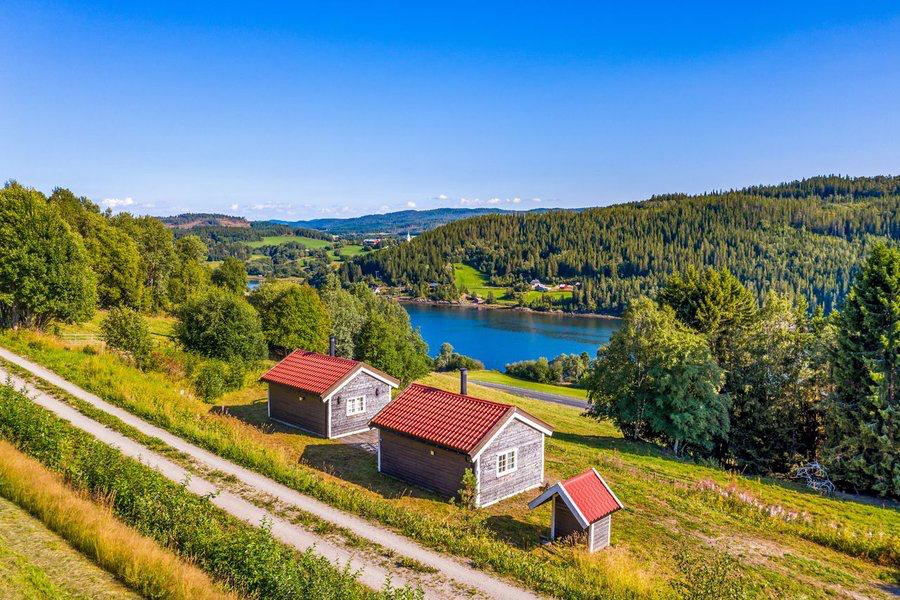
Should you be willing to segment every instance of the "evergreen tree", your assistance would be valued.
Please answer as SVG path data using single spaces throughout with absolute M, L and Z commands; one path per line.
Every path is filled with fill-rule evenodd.
M 884 496 L 900 496 L 900 368 L 900 249 L 876 242 L 858 274 L 836 321 L 837 334 L 832 367 L 834 389 L 827 402 L 824 459 L 832 478 L 854 488 Z

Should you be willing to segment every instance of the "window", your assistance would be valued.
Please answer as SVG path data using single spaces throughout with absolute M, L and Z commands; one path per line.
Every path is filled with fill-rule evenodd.
M 515 471 L 517 467 L 517 449 L 512 449 L 499 454 L 497 460 L 497 475 L 503 475 Z
M 347 399 L 346 404 L 346 412 L 347 416 L 357 415 L 365 412 L 365 396 L 356 397 Z

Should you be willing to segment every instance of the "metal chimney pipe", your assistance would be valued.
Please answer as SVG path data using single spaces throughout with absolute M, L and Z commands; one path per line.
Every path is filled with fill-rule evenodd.
M 467 395 L 467 368 L 460 368 L 460 394 Z
M 335 336 L 330 336 L 329 341 L 329 355 L 331 356 L 335 356 L 336 354 L 336 340 Z

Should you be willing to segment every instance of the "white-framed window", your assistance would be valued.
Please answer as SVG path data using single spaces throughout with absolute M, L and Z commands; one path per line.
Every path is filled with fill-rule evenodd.
M 497 455 L 497 474 L 498 476 L 510 473 L 516 470 L 518 465 L 517 454 L 517 448 L 507 450 Z
M 360 396 L 358 397 L 348 398 L 346 402 L 346 412 L 347 416 L 350 416 L 364 413 L 366 409 L 365 406 L 365 396 Z

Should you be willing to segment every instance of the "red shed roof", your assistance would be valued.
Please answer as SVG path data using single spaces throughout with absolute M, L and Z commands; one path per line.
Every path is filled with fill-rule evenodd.
M 558 494 L 566 503 L 570 510 L 578 519 L 582 526 L 586 528 L 592 523 L 624 507 L 597 471 L 592 468 L 580 474 L 552 486 L 528 505 L 531 509 L 535 508 L 550 499 L 553 495 Z
M 547 434 L 553 433 L 550 426 L 514 406 L 480 399 L 470 396 L 458 394 L 419 384 L 412 384 L 372 419 L 370 425 L 413 437 L 471 455 L 475 455 L 508 420 L 517 416 L 525 422 Z
M 349 359 L 302 350 L 295 350 L 281 361 L 260 377 L 261 381 L 280 384 L 321 395 L 326 396 L 339 387 L 360 371 L 366 371 L 396 388 L 400 384 L 396 379 L 364 363 Z

